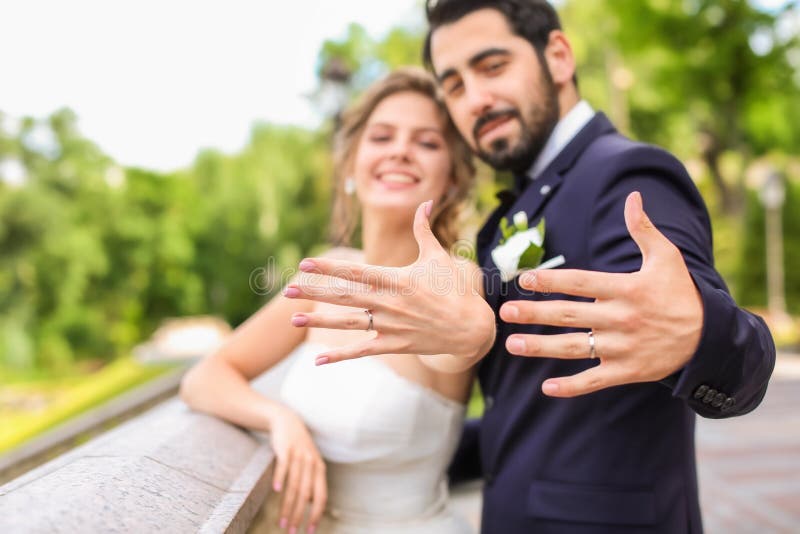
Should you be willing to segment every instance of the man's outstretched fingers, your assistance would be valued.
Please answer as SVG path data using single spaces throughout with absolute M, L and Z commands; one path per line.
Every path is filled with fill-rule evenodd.
M 649 259 L 660 254 L 679 254 L 677 248 L 656 228 L 647 215 L 643 208 L 643 200 L 640 192 L 632 192 L 626 199 L 624 214 L 626 225 L 629 233 L 641 251 L 643 259 L 643 268 Z
M 570 301 L 509 301 L 500 308 L 500 316 L 502 320 L 509 323 L 528 324 L 534 324 L 580 328 L 607 328 L 611 322 L 608 312 L 602 304 Z
M 544 270 L 531 270 L 520 275 L 519 284 L 524 289 L 543 294 L 560 294 L 599 299 L 607 299 L 617 296 L 620 284 L 625 282 L 627 274 L 615 273 L 606 273 L 569 269 L 548 269 Z
M 551 335 L 538 335 L 516 334 L 509 336 L 506 340 L 506 348 L 512 354 L 520 356 L 571 359 L 591 358 L 588 333 L 584 332 Z
M 613 371 L 611 371 L 612 367 L 606 364 L 601 364 L 580 373 L 568 377 L 552 378 L 545 381 L 542 385 L 542 392 L 550 397 L 569 398 L 590 393 L 623 383 L 625 382 L 616 378 Z

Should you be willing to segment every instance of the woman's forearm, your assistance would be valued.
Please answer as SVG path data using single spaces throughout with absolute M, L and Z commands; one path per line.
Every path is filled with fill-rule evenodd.
M 274 413 L 284 408 L 280 404 L 267 398 L 253 389 L 248 381 L 237 371 L 225 362 L 212 357 L 202 362 L 189 371 L 181 382 L 180 397 L 192 409 L 214 415 L 239 426 L 261 431 L 269 431 Z

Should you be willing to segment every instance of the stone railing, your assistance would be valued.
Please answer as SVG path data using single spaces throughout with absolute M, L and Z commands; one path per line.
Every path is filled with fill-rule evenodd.
M 173 399 L 105 434 L 31 471 L 0 488 L 0 532 L 245 532 L 264 501 L 269 488 L 269 476 L 273 455 L 264 438 L 236 428 L 209 416 L 193 413 L 178 399 Z
M 173 397 L 104 434 L 45 463 L 0 487 L 0 533 L 59 532 L 246 532 L 263 505 L 270 486 L 273 454 L 264 435 L 245 431 L 215 418 L 193 412 L 178 399 Z M 274 395 L 287 366 L 283 365 L 253 382 L 256 389 L 267 395 Z

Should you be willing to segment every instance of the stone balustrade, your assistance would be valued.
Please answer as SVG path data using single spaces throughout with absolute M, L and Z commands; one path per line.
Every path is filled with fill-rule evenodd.
M 0 487 L 0 532 L 231 532 L 245 532 L 264 501 L 268 492 L 273 454 L 263 436 L 247 432 L 209 416 L 193 413 L 179 399 L 173 399 L 115 429 Z
M 270 487 L 273 456 L 266 435 L 246 431 L 210 416 L 193 412 L 179 398 L 173 398 L 32 470 L 0 487 L 0 533 L 35 533 L 182 532 L 235 533 L 247 531 L 263 505 Z M 268 396 L 275 396 L 289 363 L 285 361 L 255 381 L 254 388 Z

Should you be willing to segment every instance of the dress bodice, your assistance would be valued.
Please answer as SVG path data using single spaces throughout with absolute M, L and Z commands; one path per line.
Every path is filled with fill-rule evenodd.
M 296 349 L 291 366 L 281 386 L 281 400 L 300 415 L 308 427 L 321 454 L 326 459 L 329 492 L 328 509 L 330 516 L 354 527 L 340 532 L 355 532 L 355 525 L 388 532 L 392 524 L 407 532 L 468 532 L 467 527 L 450 513 L 447 507 L 448 496 L 445 473 L 460 436 L 465 409 L 463 405 L 399 375 L 379 359 L 363 358 L 318 367 L 314 365 L 315 356 L 329 348 L 321 344 L 306 342 Z

